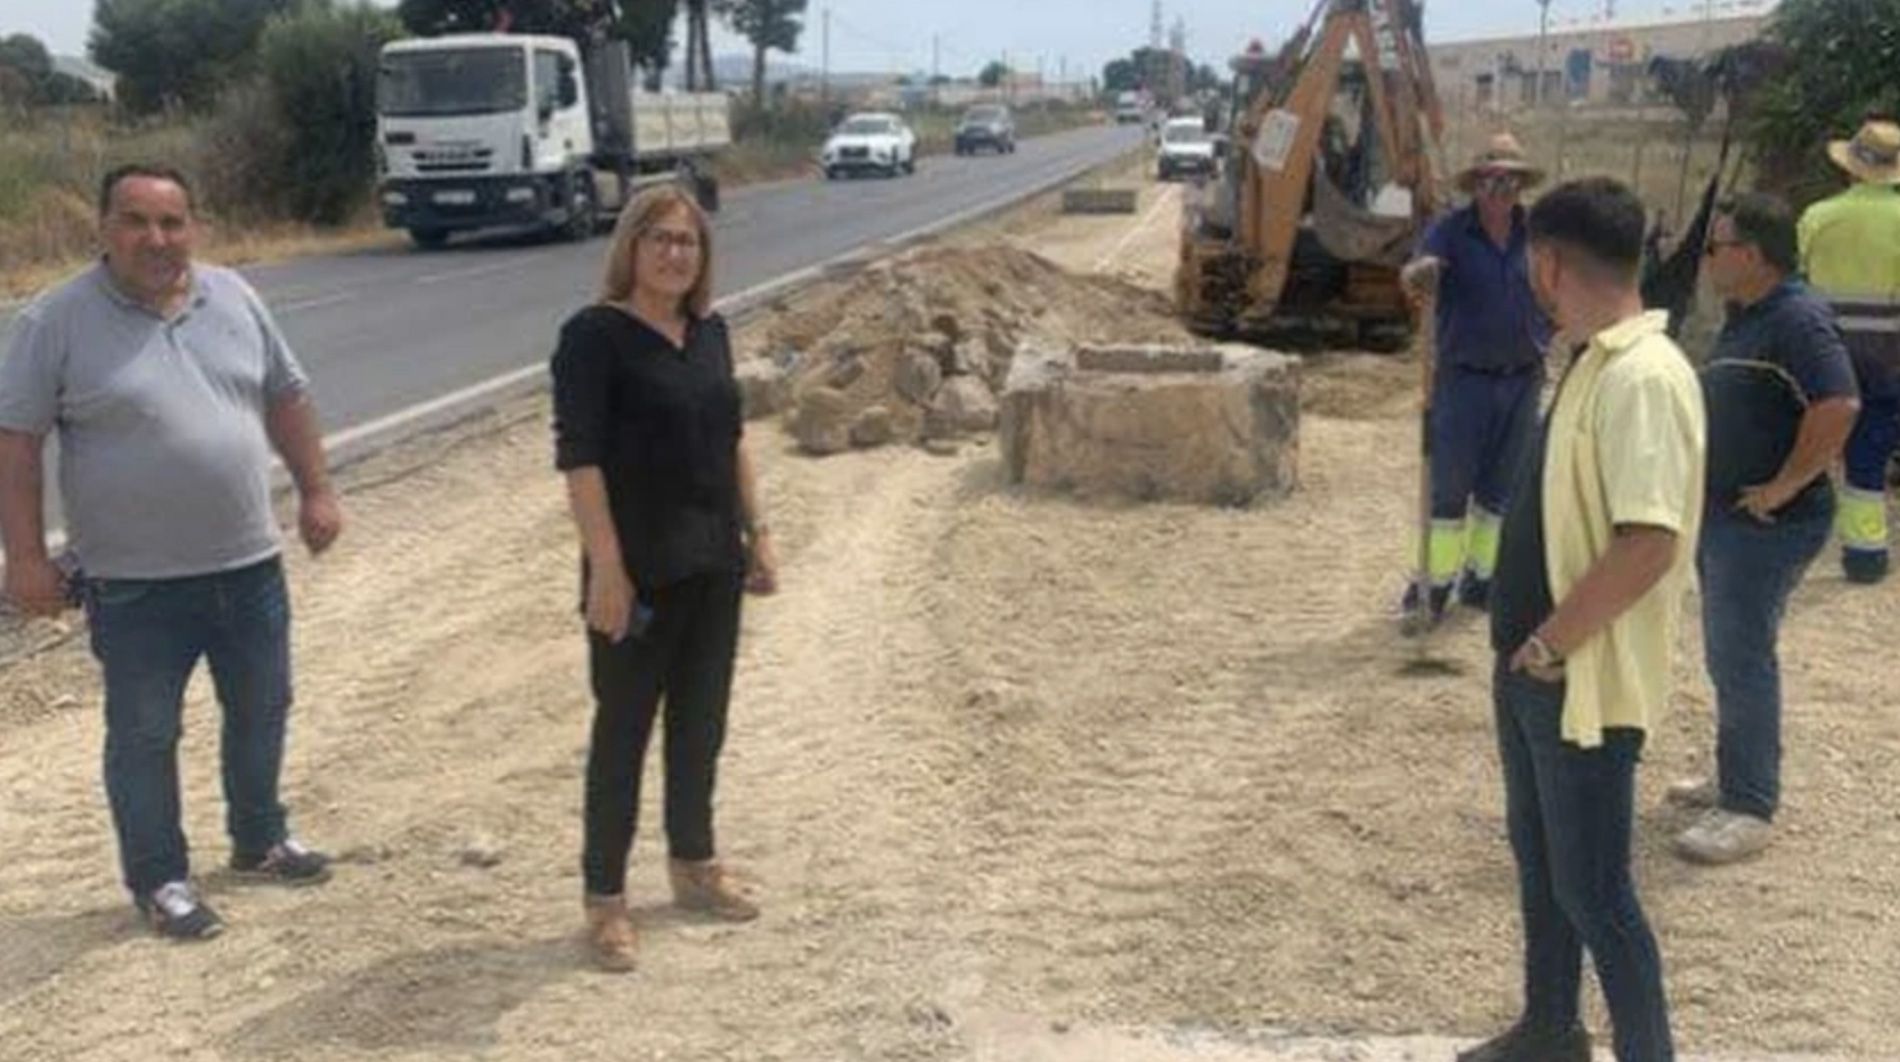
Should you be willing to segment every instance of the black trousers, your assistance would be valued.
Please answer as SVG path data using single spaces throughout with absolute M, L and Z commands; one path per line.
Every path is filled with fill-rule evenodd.
M 642 592 L 654 613 L 646 632 L 616 644 L 590 630 L 590 678 L 596 702 L 585 789 L 585 833 L 582 866 L 587 892 L 597 895 L 621 895 L 635 829 L 643 764 L 655 720 L 664 704 L 665 827 L 671 857 L 694 861 L 713 858 L 712 804 L 717 764 L 725 734 L 743 594 L 743 575 L 735 572 L 695 576 L 670 586 Z

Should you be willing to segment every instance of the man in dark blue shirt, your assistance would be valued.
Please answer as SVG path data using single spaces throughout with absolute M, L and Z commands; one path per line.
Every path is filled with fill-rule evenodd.
M 1439 220 L 1425 235 L 1418 258 L 1406 271 L 1407 285 L 1416 293 L 1429 293 L 1435 276 L 1437 347 L 1430 425 L 1432 516 L 1428 554 L 1429 601 L 1419 602 L 1416 580 L 1403 603 L 1410 629 L 1421 629 L 1440 618 L 1456 585 L 1463 603 L 1484 609 L 1496 564 L 1500 524 L 1516 459 L 1535 421 L 1551 327 L 1534 296 L 1528 275 L 1526 223 L 1520 195 L 1543 179 L 1514 137 L 1497 136 L 1457 180 L 1472 202 Z
M 1779 625 L 1791 594 L 1829 539 L 1836 503 L 1826 472 L 1839 457 L 1860 409 L 1856 381 L 1848 351 L 1831 310 L 1793 275 L 1799 262 L 1795 216 L 1783 201 L 1758 194 L 1722 206 L 1708 248 L 1708 276 L 1731 309 L 1703 377 L 1709 420 L 1708 506 L 1698 550 L 1707 666 L 1715 689 L 1718 722 L 1716 779 L 1679 784 L 1670 791 L 1672 802 L 1708 809 L 1677 841 L 1678 854 L 1694 862 L 1723 865 L 1756 854 L 1769 843 L 1779 796 L 1781 691 L 1776 653 Z

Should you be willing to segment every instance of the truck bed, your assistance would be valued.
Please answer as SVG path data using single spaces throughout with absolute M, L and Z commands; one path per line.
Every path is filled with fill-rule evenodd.
M 732 141 L 729 97 L 723 93 L 635 92 L 633 96 L 634 154 L 636 159 L 664 158 L 709 154 L 729 146 Z

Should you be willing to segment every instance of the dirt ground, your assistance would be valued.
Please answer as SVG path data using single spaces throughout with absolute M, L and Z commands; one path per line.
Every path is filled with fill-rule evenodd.
M 79 633 L 41 624 L 12 634 L 0 670 L 0 1059 L 49 1059 L 995 1060 L 999 1062 L 1448 1058 L 1447 1041 L 1364 1037 L 1481 1036 L 1511 1019 L 1517 986 L 1514 882 L 1503 832 L 1482 623 L 1466 616 L 1429 648 L 1461 670 L 1426 680 L 1399 676 L 1416 650 L 1394 636 L 1390 610 L 1406 568 L 1414 438 L 1405 363 L 1338 355 L 1313 369 L 1300 490 L 1286 502 L 1250 511 L 1075 504 L 1005 488 L 993 443 L 944 458 L 905 448 L 806 460 L 769 421 L 753 427 L 785 563 L 783 595 L 750 604 L 720 795 L 721 850 L 762 884 L 765 919 L 738 929 L 685 920 L 666 908 L 656 801 L 648 799 L 630 890 L 643 931 L 641 970 L 622 978 L 590 972 L 577 954 L 579 801 L 589 707 L 574 596 L 575 549 L 538 399 L 351 469 L 347 542 L 320 563 L 292 560 L 299 687 L 286 789 L 301 833 L 344 856 L 335 882 L 315 893 L 244 889 L 224 876 L 214 710 L 203 682 L 191 691 L 183 762 L 199 874 L 232 927 L 207 946 L 174 947 L 140 932 L 121 898 L 100 782 L 98 686 Z M 1692 1057 L 1891 1057 L 1900 968 L 1900 722 L 1891 662 L 1900 591 L 1851 589 L 1824 563 L 1796 598 L 1786 635 L 1788 804 L 1780 841 L 1762 861 L 1718 872 L 1689 869 L 1666 851 L 1682 817 L 1659 806 L 1662 785 L 1709 763 L 1710 706 L 1692 634 L 1682 656 L 1683 692 L 1643 771 L 1637 868 L 1662 941 L 1680 1043 Z M 1061 219 L 1032 208 L 962 238 L 1015 240 L 1072 268 L 1128 269 L 1164 284 L 1173 215 L 1151 187 L 1135 219 Z M 470 847 L 494 849 L 493 867 L 464 865 Z

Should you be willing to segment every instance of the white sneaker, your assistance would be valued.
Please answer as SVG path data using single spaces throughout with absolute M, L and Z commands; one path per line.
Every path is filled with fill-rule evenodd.
M 1769 846 L 1773 837 L 1772 823 L 1754 816 L 1716 808 L 1708 811 L 1693 825 L 1678 836 L 1675 847 L 1678 855 L 1689 861 L 1706 865 L 1728 865 L 1755 856 Z
M 1673 806 L 1697 809 L 1715 808 L 1719 802 L 1719 785 L 1713 777 L 1706 777 L 1679 781 L 1670 785 L 1666 793 L 1666 802 Z
M 216 937 L 223 929 L 223 921 L 210 906 L 203 902 L 189 882 L 175 881 L 164 885 L 151 893 L 135 899 L 136 906 L 160 935 L 176 940 L 201 941 Z

